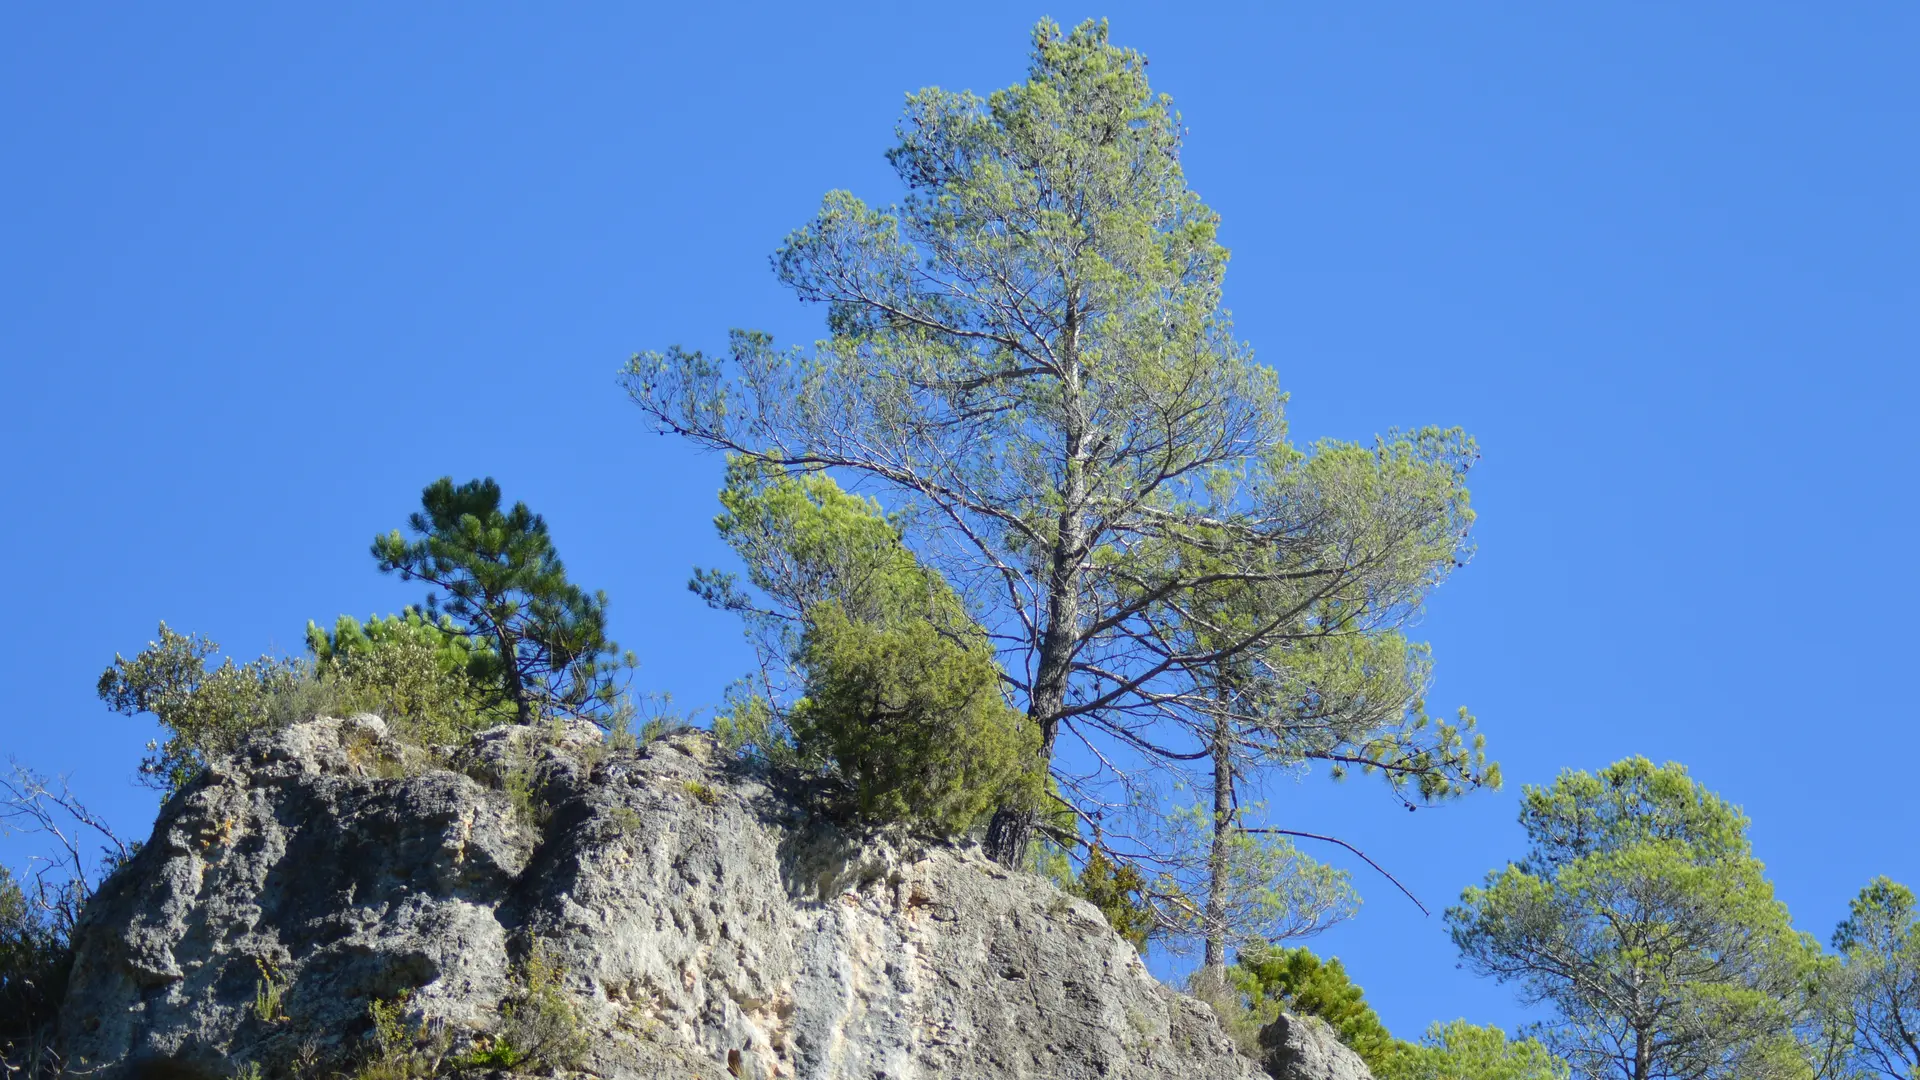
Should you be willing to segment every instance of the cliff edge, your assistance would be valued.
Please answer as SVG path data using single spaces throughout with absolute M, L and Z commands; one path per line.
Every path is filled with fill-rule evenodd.
M 608 750 L 592 728 L 496 728 L 434 758 L 394 740 L 378 718 L 317 719 L 256 740 L 168 802 L 145 848 L 101 887 L 75 934 L 75 967 L 60 1026 L 69 1069 L 105 1079 L 490 1074 L 536 1071 L 620 1078 L 977 1078 L 1251 1080 L 1265 1073 L 1235 1051 L 1206 1007 L 1159 984 L 1094 908 L 1032 875 L 1005 871 L 966 846 L 850 835 L 813 819 L 778 780 L 724 760 L 707 736 L 683 732 L 632 750 Z M 1275 1025 L 1276 1062 L 1301 1038 Z

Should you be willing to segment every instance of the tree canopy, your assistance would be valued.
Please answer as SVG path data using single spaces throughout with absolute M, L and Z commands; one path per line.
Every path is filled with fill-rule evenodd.
M 1832 941 L 1845 963 L 1836 1002 L 1841 1022 L 1838 1026 L 1847 1033 L 1851 1059 L 1861 1070 L 1901 1080 L 1920 1078 L 1920 908 L 1911 889 L 1882 876 L 1869 884 L 1851 903 L 1848 917 L 1838 928 Z
M 239 665 L 230 656 L 214 667 L 209 660 L 220 652 L 218 644 L 200 635 L 178 633 L 161 621 L 156 639 L 131 659 L 118 655 L 97 681 L 97 694 L 110 708 L 125 715 L 152 714 L 167 733 L 163 742 L 149 744 L 150 753 L 139 768 L 143 780 L 168 792 L 179 790 L 214 758 L 232 752 L 247 733 L 275 724 L 286 712 L 281 707 L 305 680 L 306 671 L 296 659 L 267 656 Z
M 1227 977 L 1258 1024 L 1270 1023 L 1281 1011 L 1318 1017 L 1331 1026 L 1340 1040 L 1360 1056 L 1377 1077 L 1390 1071 L 1403 1045 L 1393 1038 L 1337 956 L 1323 960 L 1305 947 L 1243 949 Z
M 1433 1023 L 1418 1044 L 1403 1044 L 1392 1065 L 1377 1080 L 1569 1080 L 1570 1068 L 1535 1039 L 1511 1040 L 1495 1026 L 1479 1026 L 1456 1020 L 1445 1024 Z
M 450 628 L 470 639 L 474 661 L 524 725 L 545 711 L 600 719 L 609 716 L 616 705 L 622 656 L 606 632 L 606 594 L 589 593 L 569 580 L 543 518 L 520 501 L 503 510 L 501 488 L 491 477 L 457 485 L 445 476 L 422 491 L 422 508 L 408 517 L 413 541 L 396 530 L 374 539 L 371 551 L 381 571 L 432 584 L 426 610 L 451 617 Z
M 1328 443 L 1305 455 L 1288 445 L 1278 381 L 1234 335 L 1220 298 L 1227 253 L 1217 240 L 1218 218 L 1187 186 L 1180 162 L 1183 127 L 1169 100 L 1150 89 L 1143 56 L 1110 43 L 1105 23 L 1040 23 L 1026 81 L 983 98 L 934 88 L 910 95 L 889 159 L 907 194 L 899 205 L 880 209 L 839 190 L 775 254 L 776 275 L 803 301 L 825 305 L 828 336 L 809 350 L 779 350 L 765 333 L 736 331 L 724 356 L 676 348 L 636 355 L 626 371 L 627 390 L 658 428 L 784 470 L 832 469 L 888 492 L 900 508 L 916 553 L 943 573 L 996 642 L 1018 703 L 1036 730 L 1041 763 L 1052 766 L 1062 730 L 1094 749 L 1092 766 L 1053 774 L 1066 796 L 1089 812 L 1101 805 L 1100 783 L 1126 779 L 1125 759 L 1178 760 L 1196 749 L 1163 727 L 1169 698 L 1185 694 L 1191 671 L 1232 655 L 1366 629 L 1409 609 L 1463 557 L 1472 517 L 1462 479 L 1474 450 L 1459 433 L 1423 431 L 1370 448 Z M 1168 631 L 1203 616 L 1198 597 L 1232 581 L 1260 601 L 1243 624 L 1206 636 Z M 1018 866 L 1035 822 L 1032 807 L 1004 806 L 987 839 L 996 859 Z M 1207 551 L 1205 567 L 1181 553 Z
M 1520 816 L 1531 845 L 1524 858 L 1489 876 L 1484 887 L 1468 889 L 1447 917 L 1454 941 L 1471 969 L 1518 985 L 1525 1000 L 1552 1010 L 1540 1037 L 1584 1078 L 1724 1080 L 1805 1076 L 1809 1068 L 1795 1032 L 1809 1006 L 1808 987 L 1818 965 L 1818 948 L 1794 928 L 1749 846 L 1746 817 L 1692 779 L 1684 768 L 1631 757 L 1594 774 L 1567 770 L 1549 787 L 1527 787 Z

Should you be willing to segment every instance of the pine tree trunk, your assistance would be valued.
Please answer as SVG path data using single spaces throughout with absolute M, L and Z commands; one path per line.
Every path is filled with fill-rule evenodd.
M 1034 686 L 1029 701 L 1028 716 L 1041 729 L 1040 767 L 1049 768 L 1066 700 L 1079 619 L 1078 604 L 1078 552 L 1080 528 L 1078 520 L 1069 522 L 1063 514 L 1061 541 L 1056 549 L 1049 586 L 1049 620 L 1043 636 Z M 987 855 L 1000 865 L 1012 868 L 1024 867 L 1035 823 L 1035 808 L 1023 806 L 999 808 L 989 823 L 985 844 Z
M 1041 732 L 1041 767 L 1049 769 L 1068 692 L 1074 653 L 1079 643 L 1081 564 L 1084 555 L 1087 493 L 1085 471 L 1086 419 L 1080 415 L 1079 374 L 1076 361 L 1079 321 L 1071 300 L 1065 318 L 1064 355 L 1068 358 L 1062 404 L 1066 428 L 1060 515 L 1049 562 L 1046 615 L 1027 712 Z M 1037 814 L 1034 807 L 1002 807 L 991 818 L 985 844 L 987 855 L 1002 866 L 1024 868 Z
M 502 662 L 505 666 L 508 694 L 516 707 L 516 722 L 521 725 L 530 725 L 533 721 L 531 696 L 527 690 L 524 677 L 519 667 L 516 640 L 509 632 L 505 623 L 496 618 L 494 622 Z
M 1209 854 L 1209 886 L 1205 908 L 1205 935 L 1202 971 L 1219 985 L 1225 985 L 1228 875 L 1234 820 L 1234 768 L 1232 752 L 1232 732 L 1225 691 L 1223 687 L 1219 694 L 1212 741 L 1213 795 L 1213 829 Z

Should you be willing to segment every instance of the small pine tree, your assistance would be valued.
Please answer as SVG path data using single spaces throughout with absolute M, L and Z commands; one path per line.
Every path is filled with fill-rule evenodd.
M 1143 954 L 1155 925 L 1152 909 L 1144 902 L 1146 882 L 1138 869 L 1131 865 L 1112 862 L 1098 846 L 1091 848 L 1086 863 L 1070 883 L 1069 891 L 1093 903 L 1117 933 Z
M 422 510 L 409 516 L 409 526 L 417 538 L 408 542 L 398 529 L 374 539 L 372 551 L 381 571 L 427 582 L 438 590 L 426 599 L 429 612 L 448 615 L 457 631 L 493 655 L 487 675 L 524 725 L 545 711 L 603 719 L 614 710 L 618 695 L 616 675 L 631 662 L 606 635 L 606 594 L 587 592 L 569 580 L 542 517 L 520 502 L 503 511 L 501 487 L 491 478 L 456 485 L 445 476 L 422 491 Z
M 1329 1023 L 1344 1044 L 1355 1051 L 1376 1076 L 1388 1077 L 1407 1044 L 1393 1038 L 1365 998 L 1362 989 L 1351 981 L 1338 957 L 1323 960 L 1304 947 L 1291 948 L 1243 949 L 1227 972 L 1228 981 L 1239 997 L 1239 1005 L 1251 1014 L 1254 1028 L 1269 1023 L 1282 1012 L 1315 1016 Z

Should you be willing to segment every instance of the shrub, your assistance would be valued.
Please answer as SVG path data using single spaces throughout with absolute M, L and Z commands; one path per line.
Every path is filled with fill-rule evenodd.
M 199 635 L 177 633 L 161 622 L 157 640 L 130 660 L 118 655 L 97 681 L 97 693 L 113 710 L 126 714 L 152 713 L 167 731 L 167 738 L 143 762 L 139 771 L 152 783 L 168 791 L 177 790 L 199 774 L 210 759 L 232 751 L 248 733 L 273 726 L 278 718 L 275 699 L 298 692 L 310 677 L 309 667 L 294 659 L 263 657 L 239 666 L 230 657 L 217 667 L 208 665 L 219 645 Z
M 855 621 L 839 604 L 830 602 L 815 608 L 800 654 L 806 671 L 806 693 L 789 718 L 800 755 L 830 762 L 834 775 L 846 785 L 852 814 L 869 821 L 907 821 L 943 833 L 963 834 L 1004 803 L 1032 801 L 1039 735 L 1026 718 L 1009 707 L 1001 693 L 996 663 L 984 641 L 955 640 L 931 619 L 909 617 Z
M 426 1028 L 412 1029 L 406 1023 L 405 1012 L 408 995 L 404 993 L 392 1001 L 372 1001 L 368 1007 L 373 1026 L 373 1055 L 353 1074 L 353 1080 L 425 1080 L 439 1072 L 440 1048 L 426 1038 Z M 421 1044 L 428 1043 L 423 1053 Z
M 469 673 L 486 665 L 488 653 L 468 642 L 444 621 L 434 624 L 410 608 L 403 615 L 359 621 L 343 615 L 330 632 L 309 624 L 307 641 L 313 659 L 264 656 L 242 665 L 229 658 L 213 664 L 219 645 L 200 635 L 177 633 L 161 622 L 157 640 L 131 659 L 119 655 L 98 680 L 98 694 L 111 708 L 128 715 L 152 713 L 166 732 L 166 738 L 142 764 L 141 774 L 169 793 L 187 784 L 214 758 L 233 752 L 247 735 L 324 715 L 345 716 L 367 711 L 381 716 L 399 739 L 424 747 L 457 743 L 473 732 L 514 717 L 512 706 L 484 689 Z
M 483 680 L 496 664 L 490 651 L 473 644 L 443 616 L 438 622 L 430 620 L 411 607 L 398 616 L 370 617 L 365 623 L 342 615 L 331 632 L 309 623 L 307 641 L 318 680 L 331 688 L 334 708 L 341 712 L 371 712 L 383 717 L 397 736 L 422 747 L 455 744 L 476 731 L 515 719 L 513 707 Z
M 8 869 L 0 866 L 0 1061 L 23 1066 L 44 1046 L 64 992 L 70 965 L 70 954 L 64 934 L 35 906 Z
M 505 1022 L 496 1045 L 505 1049 L 495 1053 L 513 1057 L 513 1065 L 529 1064 L 552 1070 L 568 1069 L 578 1064 L 588 1050 L 588 1041 L 571 1002 L 563 987 L 564 969 L 546 945 L 536 940 L 516 972 L 516 991 L 502 1009 Z
M 1154 925 L 1153 914 L 1142 897 L 1146 884 L 1138 869 L 1130 865 L 1114 864 L 1099 848 L 1093 848 L 1085 865 L 1069 885 L 1068 890 L 1094 904 L 1118 934 L 1143 954 Z
M 1377 1078 L 1390 1078 L 1409 1045 L 1393 1038 L 1364 998 L 1363 991 L 1349 979 L 1338 957 L 1323 961 L 1307 948 L 1244 948 L 1227 972 L 1228 987 L 1207 986 L 1197 981 L 1191 988 L 1215 1009 L 1229 1035 L 1250 1055 L 1258 1055 L 1257 1033 L 1283 1013 L 1316 1016 L 1329 1024 L 1343 1043 L 1358 1054 Z
M 1509 1040 L 1498 1026 L 1477 1026 L 1458 1019 L 1448 1024 L 1432 1024 L 1418 1046 L 1403 1046 L 1386 1072 L 1377 1074 L 1380 1080 L 1568 1080 L 1570 1067 L 1535 1039 Z
M 942 575 L 920 563 L 902 541 L 899 525 L 866 499 L 843 491 L 823 473 L 785 477 L 737 460 L 730 465 L 717 528 L 742 560 L 759 597 L 748 596 L 729 573 L 700 571 L 691 586 L 714 606 L 742 614 L 769 674 L 731 695 L 730 709 L 716 721 L 716 733 L 733 747 L 818 774 L 849 816 L 867 821 L 904 821 L 936 833 L 965 833 L 997 807 L 1034 803 L 1040 782 L 1038 731 L 1007 703 L 991 642 Z

